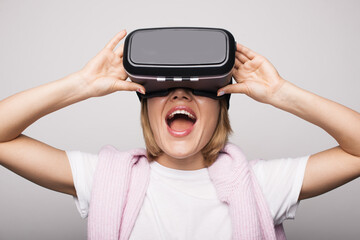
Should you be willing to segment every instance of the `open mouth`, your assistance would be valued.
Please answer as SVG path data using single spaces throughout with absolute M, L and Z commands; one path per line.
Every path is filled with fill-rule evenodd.
M 173 108 L 167 113 L 166 118 L 166 122 L 168 127 L 168 131 L 174 136 L 178 137 L 182 137 L 188 135 L 192 130 L 197 120 L 197 118 L 195 114 L 189 107 L 183 106 L 178 106 Z

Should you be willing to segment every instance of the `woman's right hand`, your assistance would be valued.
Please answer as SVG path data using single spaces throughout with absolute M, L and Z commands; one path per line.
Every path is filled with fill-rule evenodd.
M 84 68 L 77 72 L 55 81 L 20 92 L 0 101 L 0 116 L 7 116 L 5 117 L 0 117 L 0 165 L 4 166 L 10 170 L 37 184 L 53 190 L 77 196 L 73 181 L 71 168 L 65 151 L 55 148 L 31 138 L 21 134 L 28 126 L 42 117 L 50 113 L 70 105 L 91 97 L 102 96 L 109 94 L 116 91 L 145 91 L 144 87 L 140 85 L 126 80 L 128 76 L 122 64 L 123 46 L 120 46 L 115 50 L 116 45 L 126 36 L 126 31 L 122 31 L 115 36 L 95 57 L 88 62 Z
M 145 89 L 142 85 L 129 81 L 125 81 L 128 77 L 123 65 L 123 44 L 114 50 L 117 45 L 126 35 L 126 30 L 124 30 L 115 35 L 115 36 L 97 55 L 86 64 L 84 68 L 79 71 L 78 73 L 84 81 L 87 97 L 94 97 L 103 96 L 118 91 L 137 91 L 143 94 L 145 93 Z

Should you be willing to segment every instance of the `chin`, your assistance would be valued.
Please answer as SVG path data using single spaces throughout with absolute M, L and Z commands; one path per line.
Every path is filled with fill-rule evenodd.
M 168 143 L 167 145 L 162 148 L 163 152 L 173 158 L 179 159 L 183 159 L 188 158 L 197 154 L 202 151 L 200 150 L 202 149 L 196 149 L 199 147 L 194 144 L 190 142 L 184 141 L 186 142 L 178 141 L 180 142 L 175 142 L 171 144 Z

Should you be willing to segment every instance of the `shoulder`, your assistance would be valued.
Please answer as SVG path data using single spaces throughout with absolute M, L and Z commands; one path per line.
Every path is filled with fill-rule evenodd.
M 105 172 L 112 171 L 115 169 L 119 170 L 124 169 L 129 169 L 133 167 L 140 168 L 144 167 L 149 164 L 146 150 L 143 148 L 139 148 L 127 150 L 120 150 L 111 145 L 103 146 L 99 152 L 99 159 L 96 172 Z
M 126 150 L 120 150 L 112 145 L 106 145 L 102 147 L 99 152 L 99 158 L 104 158 L 109 157 L 107 158 L 119 157 L 124 156 L 122 157 L 131 156 L 146 156 L 146 149 L 142 148 L 137 148 Z
M 67 156 L 71 167 L 73 172 L 76 172 L 83 169 L 86 169 L 90 171 L 94 171 L 96 167 L 98 160 L 98 154 L 80 151 L 66 151 Z
M 288 178 L 292 176 L 296 172 L 302 170 L 306 166 L 309 156 L 300 156 L 302 157 L 288 158 L 279 158 L 266 160 L 262 159 L 251 160 L 250 163 L 255 174 L 259 179 L 262 179 L 272 177 L 277 177 Z
M 89 172 L 93 173 L 97 167 L 99 162 L 112 160 L 133 158 L 135 156 L 146 156 L 146 150 L 142 148 L 139 148 L 122 151 L 111 145 L 104 145 L 96 154 L 88 152 L 80 151 L 76 151 L 70 150 L 66 152 L 70 165 L 74 174 L 81 172 Z

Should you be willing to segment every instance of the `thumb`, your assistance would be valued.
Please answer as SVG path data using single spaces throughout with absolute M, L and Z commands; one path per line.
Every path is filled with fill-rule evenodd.
M 128 81 L 124 81 L 121 80 L 117 81 L 115 85 L 116 91 L 137 91 L 142 94 L 145 94 L 146 90 L 145 90 L 144 86 L 141 85 L 133 82 Z
M 248 87 L 243 83 L 238 83 L 234 84 L 230 84 L 224 87 L 219 89 L 217 93 L 218 96 L 221 96 L 225 94 L 236 93 L 240 93 L 247 94 L 249 91 Z

